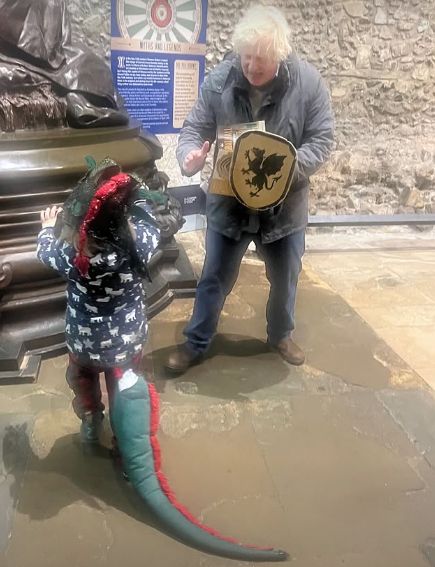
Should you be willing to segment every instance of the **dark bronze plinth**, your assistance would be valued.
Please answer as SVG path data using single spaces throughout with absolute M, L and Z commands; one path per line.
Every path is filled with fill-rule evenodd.
M 36 259 L 36 236 L 40 229 L 39 211 L 50 204 L 62 204 L 73 186 L 86 171 L 85 156 L 90 155 L 97 161 L 107 156 L 112 157 L 121 164 L 126 172 L 141 169 L 160 157 L 162 151 L 143 137 L 138 126 L 134 124 L 126 127 L 85 130 L 60 129 L 43 131 L 24 131 L 11 134 L 0 134 L 0 384 L 33 381 L 37 378 L 41 358 L 65 352 L 64 338 L 65 282 Z M 170 303 L 174 297 L 192 297 L 196 286 L 196 279 L 183 248 L 172 238 L 164 243 L 151 262 L 150 268 L 152 283 L 147 285 L 149 317 L 153 316 Z

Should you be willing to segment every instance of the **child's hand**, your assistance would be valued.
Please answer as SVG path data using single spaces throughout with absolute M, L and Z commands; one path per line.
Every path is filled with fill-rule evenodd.
M 40 213 L 41 222 L 42 224 L 42 228 L 51 228 L 55 226 L 56 221 L 58 214 L 62 211 L 62 207 L 53 206 L 47 208 Z

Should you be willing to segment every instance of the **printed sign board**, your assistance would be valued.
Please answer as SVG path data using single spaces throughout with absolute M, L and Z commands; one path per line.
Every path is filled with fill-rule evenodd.
M 156 134 L 167 134 L 179 132 L 185 118 L 198 97 L 199 87 L 204 78 L 205 64 L 207 13 L 207 0 L 112 0 L 111 33 L 111 63 L 114 82 L 123 99 L 130 116 L 137 119 L 143 127 Z

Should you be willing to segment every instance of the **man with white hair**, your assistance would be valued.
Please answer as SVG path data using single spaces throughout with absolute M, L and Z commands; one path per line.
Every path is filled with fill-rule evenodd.
M 333 120 L 328 91 L 319 73 L 313 66 L 292 53 L 289 26 L 282 12 L 273 6 L 254 6 L 248 10 L 236 26 L 233 35 L 234 51 L 209 73 L 201 88 L 199 98 L 185 121 L 179 137 L 177 156 L 182 172 L 190 177 L 202 169 L 211 145 L 216 139 L 217 127 L 264 120 L 267 131 L 282 136 L 292 143 L 297 151 L 297 170 L 287 197 L 281 204 L 265 211 L 253 211 L 232 197 L 209 193 L 207 199 L 206 257 L 198 287 L 192 317 L 184 332 L 187 340 L 170 354 L 165 366 L 170 372 L 181 373 L 200 360 L 207 350 L 215 333 L 222 308 L 236 281 L 243 256 L 250 242 L 254 241 L 265 264 L 270 290 L 266 311 L 268 344 L 290 364 L 299 365 L 305 361 L 304 351 L 292 340 L 296 291 L 305 245 L 305 230 L 308 218 L 309 178 L 328 158 L 333 142 Z

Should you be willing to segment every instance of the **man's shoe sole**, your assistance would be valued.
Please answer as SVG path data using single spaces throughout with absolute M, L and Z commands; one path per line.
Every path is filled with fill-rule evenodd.
M 305 362 L 305 358 L 301 361 L 292 361 L 287 358 L 280 353 L 281 358 L 290 364 L 294 366 L 302 366 Z

